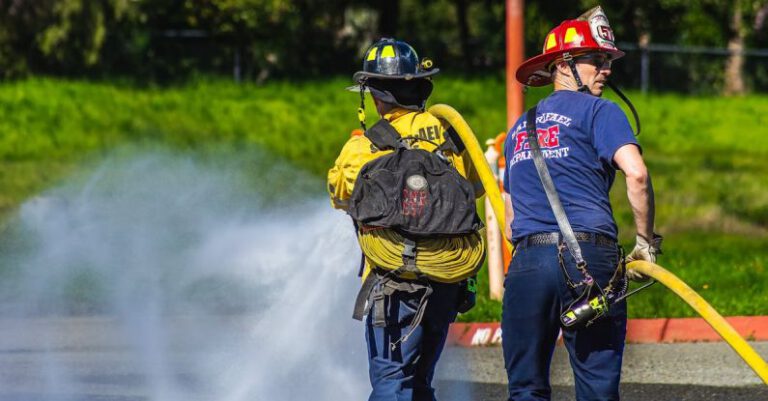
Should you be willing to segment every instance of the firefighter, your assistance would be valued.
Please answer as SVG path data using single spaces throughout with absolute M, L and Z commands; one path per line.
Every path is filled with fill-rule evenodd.
M 355 308 L 355 318 L 364 319 L 369 363 L 369 376 L 372 387 L 369 401 L 435 400 L 432 378 L 447 336 L 449 325 L 459 313 L 468 310 L 472 303 L 471 281 L 484 260 L 484 241 L 481 231 L 482 225 L 474 208 L 475 199 L 483 194 L 482 187 L 460 142 L 447 124 L 425 111 L 425 104 L 433 89 L 432 77 L 439 71 L 429 59 L 419 60 L 416 51 L 407 43 L 393 39 L 381 39 L 368 48 L 364 57 L 363 70 L 354 74 L 355 87 L 349 88 L 360 92 L 361 102 L 359 112 L 362 130 L 354 133 L 344 146 L 328 174 L 328 189 L 333 207 L 347 211 L 353 219 L 364 256 L 363 283 Z M 365 126 L 364 93 L 370 93 L 380 119 L 371 127 Z
M 517 80 L 527 86 L 553 85 L 553 93 L 538 103 L 534 119 L 523 116 L 513 125 L 505 142 L 504 152 L 507 162 L 504 187 L 508 223 L 506 236 L 517 246 L 505 282 L 502 319 L 502 344 L 508 379 L 510 401 L 549 400 L 551 396 L 549 373 L 551 358 L 561 327 L 576 314 L 568 315 L 576 306 L 603 316 L 578 327 L 563 328 L 563 337 L 574 373 L 576 400 L 619 400 L 619 384 L 627 321 L 625 300 L 609 306 L 606 301 L 627 287 L 609 195 L 617 169 L 624 173 L 637 232 L 637 244 L 626 261 L 641 259 L 654 262 L 662 239 L 654 233 L 654 196 L 650 178 L 628 120 L 617 104 L 601 97 L 611 73 L 612 63 L 624 55 L 614 44 L 613 32 L 601 8 L 597 7 L 577 19 L 564 21 L 545 36 L 543 53 L 525 61 L 516 71 Z M 583 271 L 569 248 L 534 162 L 527 128 L 535 124 L 535 136 L 577 243 L 587 267 Z M 637 272 L 626 272 L 628 278 L 643 279 Z M 605 301 L 588 304 L 593 299 Z

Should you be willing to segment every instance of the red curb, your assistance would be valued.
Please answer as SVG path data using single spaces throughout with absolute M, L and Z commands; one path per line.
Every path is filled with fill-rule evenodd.
M 501 332 L 500 323 L 494 322 L 492 323 L 454 323 L 450 326 L 448 335 L 447 344 L 467 347 L 474 346 L 501 345 Z
M 663 333 L 662 342 L 681 342 L 704 341 L 722 341 L 722 338 L 718 335 L 714 329 L 701 318 L 679 318 L 677 319 L 669 319 L 669 323 L 665 332 Z M 764 340 L 768 339 L 768 316 L 760 316 L 756 317 L 729 317 L 725 319 L 743 338 L 751 340 Z
M 627 327 L 627 343 L 686 342 L 711 341 L 722 341 L 722 339 L 703 318 L 661 318 L 657 319 L 629 319 Z M 500 322 L 490 323 L 455 323 L 450 326 L 447 344 L 458 346 L 480 346 L 499 345 L 501 341 L 501 333 Z M 726 321 L 745 339 L 753 341 L 768 341 L 768 316 L 737 316 L 735 317 L 727 317 Z
M 668 323 L 669 319 L 665 318 L 657 318 L 655 319 L 629 319 L 627 323 L 627 332 L 626 341 L 630 343 L 655 343 L 659 342 L 663 339 L 663 335 Z
M 768 341 L 768 316 L 754 316 L 750 317 L 740 316 L 732 317 L 726 319 L 737 331 L 741 336 L 751 341 Z

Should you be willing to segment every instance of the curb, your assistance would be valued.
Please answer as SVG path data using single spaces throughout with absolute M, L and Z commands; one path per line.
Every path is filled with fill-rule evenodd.
M 658 318 L 654 319 L 628 319 L 626 343 L 664 343 L 687 342 L 705 342 L 722 341 L 722 339 L 708 323 L 702 318 Z M 499 321 L 489 323 L 453 323 L 450 327 L 446 344 L 463 347 L 501 345 L 501 329 Z M 768 341 L 768 316 L 736 316 L 724 318 L 745 339 L 751 341 Z

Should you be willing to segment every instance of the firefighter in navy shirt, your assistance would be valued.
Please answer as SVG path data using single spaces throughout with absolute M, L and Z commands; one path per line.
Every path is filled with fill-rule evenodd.
M 637 231 L 637 245 L 626 261 L 641 259 L 653 262 L 660 249 L 660 237 L 654 234 L 654 207 L 652 186 L 640 149 L 626 116 L 616 104 L 600 97 L 611 73 L 611 63 L 624 54 L 614 46 L 612 32 L 604 13 L 597 7 L 575 20 L 566 20 L 546 36 L 542 54 L 529 59 L 518 68 L 516 76 L 521 83 L 531 86 L 543 86 L 553 82 L 554 92 L 539 103 L 536 115 L 538 141 L 567 216 L 575 232 L 590 274 L 602 289 L 616 278 L 621 256 L 617 243 L 617 229 L 608 195 L 618 169 L 624 173 Z M 517 246 L 505 283 L 502 322 L 502 343 L 509 384 L 509 400 L 550 400 L 549 372 L 552 355 L 560 330 L 560 313 L 583 294 L 568 285 L 568 280 L 582 277 L 569 252 L 559 246 L 563 240 L 555 217 L 534 165 L 523 115 L 510 130 L 503 149 L 507 162 L 504 186 L 508 226 L 506 235 Z M 626 330 L 626 303 L 622 301 L 611 306 L 606 316 L 585 327 L 563 331 L 563 337 L 574 373 L 577 400 L 618 400 L 620 375 Z M 637 272 L 629 271 L 625 275 L 631 279 L 646 279 Z

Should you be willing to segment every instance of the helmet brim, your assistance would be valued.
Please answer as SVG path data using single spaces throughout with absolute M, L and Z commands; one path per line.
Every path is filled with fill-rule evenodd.
M 612 60 L 619 59 L 626 54 L 622 51 L 615 49 L 587 47 L 583 48 L 574 48 L 547 53 L 538 55 L 527 60 L 520 65 L 515 74 L 517 81 L 527 86 L 531 86 L 535 87 L 544 86 L 552 83 L 552 79 L 551 74 L 548 68 L 552 63 L 561 58 L 564 53 L 569 53 L 575 57 L 588 53 L 595 52 L 601 52 L 609 54 Z
M 346 87 L 345 90 L 352 92 L 358 92 L 361 90 L 361 86 L 364 92 L 370 92 L 370 90 L 366 87 L 358 84 L 359 85 L 354 85 Z
M 384 74 L 374 73 L 363 71 L 359 71 L 353 74 L 353 81 L 359 83 L 368 78 L 399 80 L 410 80 L 415 79 L 426 78 L 434 75 L 440 72 L 439 68 L 433 68 L 433 69 L 419 73 L 414 74 L 392 75 L 388 75 Z

